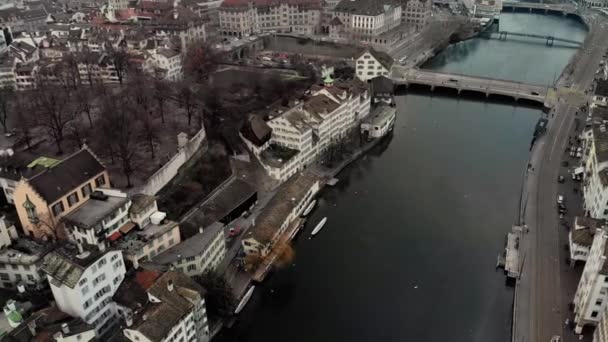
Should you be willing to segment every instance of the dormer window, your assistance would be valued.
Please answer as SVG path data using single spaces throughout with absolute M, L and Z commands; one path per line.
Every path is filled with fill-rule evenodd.
M 27 195 L 26 194 L 26 199 L 23 205 L 23 206 L 26 210 L 27 216 L 29 221 L 34 224 L 37 224 L 39 221 L 36 210 L 36 206 L 31 201 Z

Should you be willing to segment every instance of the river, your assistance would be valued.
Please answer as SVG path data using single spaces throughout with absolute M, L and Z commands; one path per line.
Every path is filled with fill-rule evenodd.
M 510 342 L 513 288 L 505 286 L 505 275 L 495 270 L 496 256 L 503 247 L 505 234 L 516 219 L 523 172 L 534 125 L 540 116 L 540 109 L 448 97 L 410 94 L 397 98 L 398 118 L 392 138 L 340 174 L 340 184 L 321 191 L 319 204 L 311 216 L 306 232 L 296 242 L 296 260 L 293 266 L 275 273 L 258 289 L 234 328 L 222 334 L 220 341 L 300 342 L 353 341 L 421 341 Z M 561 71 L 575 50 L 570 48 L 544 46 L 544 42 L 502 41 L 476 38 L 450 47 L 427 64 L 426 68 L 451 72 L 511 79 L 540 84 L 551 82 Z M 502 14 L 501 29 L 516 31 L 534 30 L 572 39 L 584 39 L 585 30 L 582 24 L 563 17 L 526 14 Z M 311 241 L 305 236 L 319 220 L 326 215 L 328 222 L 322 232 Z

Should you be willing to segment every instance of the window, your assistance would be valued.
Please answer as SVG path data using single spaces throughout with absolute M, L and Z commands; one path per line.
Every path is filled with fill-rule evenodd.
M 28 280 L 33 281 L 34 281 L 34 276 L 30 274 L 28 274 L 27 277 Z
M 593 311 L 591 315 L 592 318 L 597 318 L 598 314 L 598 313 L 597 311 Z
M 0 279 L 3 280 L 10 280 L 10 278 L 8 274 L 6 273 L 0 273 Z
M 62 202 L 60 202 L 52 206 L 52 209 L 54 216 L 57 216 L 61 214 L 64 210 L 64 206 Z
M 79 281 L 78 285 L 80 286 L 82 286 L 87 282 L 87 278 L 83 278 Z
M 69 195 L 67 199 L 68 201 L 69 206 L 72 206 L 78 202 L 78 196 L 77 192 L 73 192 L 73 193 Z
M 95 179 L 95 182 L 98 187 L 100 187 L 106 184 L 105 176 L 103 174 Z
M 81 188 L 82 194 L 83 197 L 87 197 L 92 191 L 92 188 L 90 184 L 87 184 Z
M 601 305 L 602 303 L 602 299 L 597 299 L 595 303 L 595 305 Z
M 81 288 L 81 292 L 83 296 L 87 294 L 89 291 L 89 290 L 88 286 L 85 286 Z

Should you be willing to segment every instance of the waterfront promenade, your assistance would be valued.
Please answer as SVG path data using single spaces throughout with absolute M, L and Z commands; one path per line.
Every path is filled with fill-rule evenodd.
M 551 114 L 546 116 L 550 119 L 546 134 L 536 142 L 529 159 L 534 170 L 528 173 L 525 180 L 522 196 L 521 224 L 526 224 L 529 230 L 522 240 L 522 251 L 525 256 L 522 266 L 522 274 L 516 285 L 516 298 L 514 306 L 514 317 L 512 341 L 517 342 L 548 341 L 555 335 L 561 335 L 563 341 L 574 341 L 579 340 L 563 322 L 572 316 L 567 304 L 571 301 L 572 289 L 578 280 L 575 273 L 567 270 L 561 256 L 560 231 L 555 206 L 558 184 L 556 180 L 560 172 L 560 163 L 569 136 L 574 133 L 574 125 L 575 113 L 588 99 L 584 92 L 592 84 L 595 73 L 606 47 L 603 40 L 608 32 L 605 19 L 597 14 L 586 18 L 590 24 L 590 30 L 582 48 L 573 58 L 567 69 L 572 68 L 557 83 L 555 106 Z M 569 88 L 561 87 L 567 84 Z

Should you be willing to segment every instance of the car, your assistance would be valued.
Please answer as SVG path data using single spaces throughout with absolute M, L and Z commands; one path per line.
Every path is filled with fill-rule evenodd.
M 568 161 L 562 161 L 561 165 L 564 167 L 568 167 L 569 164 Z
M 263 57 L 262 58 L 263 61 L 267 61 L 269 62 L 273 60 L 269 57 L 265 56 Z
M 535 91 L 534 91 L 532 91 L 531 94 L 535 96 L 541 95 L 537 92 Z
M 239 227 L 231 227 L 229 230 L 229 236 L 232 237 L 236 236 L 240 234 L 242 229 Z
M 458 82 L 458 80 L 453 78 L 449 78 L 448 81 L 451 82 Z
M 558 204 L 562 204 L 564 201 L 564 197 L 565 196 L 561 195 L 558 194 L 557 198 L 557 202 Z
M 565 177 L 563 176 L 559 176 L 558 179 L 558 183 L 564 183 L 565 181 Z
M 560 209 L 566 210 L 566 207 L 563 203 L 559 203 L 558 206 Z

